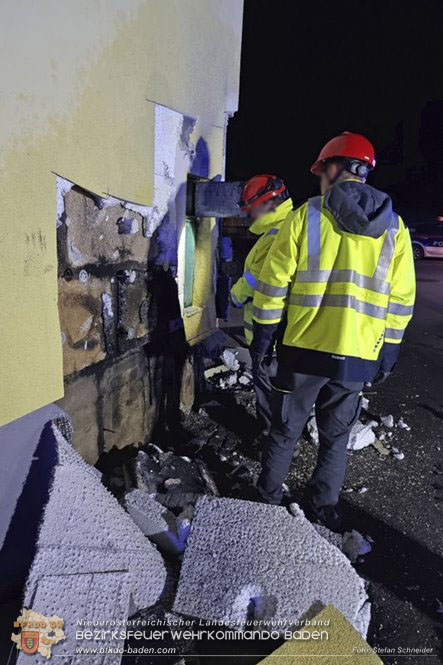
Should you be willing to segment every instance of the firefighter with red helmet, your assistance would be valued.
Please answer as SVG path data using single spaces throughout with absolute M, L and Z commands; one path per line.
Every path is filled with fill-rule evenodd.
M 339 496 L 346 470 L 346 451 L 350 432 L 359 415 L 364 382 L 384 380 L 394 368 L 405 329 L 412 315 L 415 295 L 414 263 L 409 233 L 399 215 L 394 212 L 388 195 L 368 185 L 365 180 L 375 164 L 374 148 L 369 140 L 359 134 L 344 132 L 326 143 L 310 170 L 320 178 L 321 195 L 310 199 L 287 216 L 264 261 L 254 292 L 252 352 L 261 364 L 273 346 L 276 328 L 280 325 L 277 353 L 277 374 L 273 381 L 271 429 L 264 448 L 261 473 L 257 487 L 260 498 L 267 503 L 280 504 L 282 497 L 282 488 L 301 434 L 314 404 L 319 435 L 319 449 L 316 467 L 306 489 L 303 507 L 308 518 L 340 531 Z
M 262 265 L 283 221 L 292 209 L 292 201 L 285 185 L 281 179 L 274 175 L 265 174 L 252 177 L 244 183 L 239 206 L 253 221 L 250 227 L 251 233 L 257 235 L 258 239 L 245 260 L 244 272 L 231 290 L 231 299 L 236 307 L 243 307 L 244 315 L 244 329 L 245 339 L 249 345 L 252 340 L 252 301 Z M 252 356 L 254 385 L 256 395 L 257 415 L 258 424 L 261 431 L 268 431 L 270 426 L 270 402 L 271 386 L 270 381 L 276 370 L 276 358 L 269 354 L 265 362 L 257 364 Z

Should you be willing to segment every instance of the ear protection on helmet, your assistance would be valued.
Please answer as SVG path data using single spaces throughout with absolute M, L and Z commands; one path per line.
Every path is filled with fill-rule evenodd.
M 261 175 L 259 176 L 255 176 L 246 182 L 241 194 L 239 206 L 244 209 L 260 199 L 268 200 L 274 197 L 279 196 L 281 200 L 289 199 L 289 193 L 285 186 L 283 180 L 274 175 Z M 253 185 L 252 191 L 255 193 L 248 192 L 248 187 L 250 188 Z M 260 181 L 265 181 L 261 183 Z
M 355 160 L 356 161 L 351 161 L 347 167 L 348 170 L 355 175 L 362 178 L 367 178 L 370 170 L 367 165 L 359 161 Z

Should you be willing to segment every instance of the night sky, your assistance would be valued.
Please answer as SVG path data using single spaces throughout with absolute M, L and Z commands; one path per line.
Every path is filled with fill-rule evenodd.
M 231 179 L 244 179 L 258 172 L 275 173 L 284 178 L 294 198 L 299 202 L 317 192 L 317 180 L 308 170 L 326 140 L 345 130 L 364 133 L 375 145 L 379 168 L 371 175 L 373 185 L 386 189 L 410 205 L 424 209 L 429 205 L 429 178 L 442 186 L 432 186 L 432 205 L 443 205 L 443 90 L 443 0 L 425 0 L 415 3 L 398 0 L 347 0 L 310 2 L 295 0 L 245 0 L 239 110 L 229 123 L 227 177 Z

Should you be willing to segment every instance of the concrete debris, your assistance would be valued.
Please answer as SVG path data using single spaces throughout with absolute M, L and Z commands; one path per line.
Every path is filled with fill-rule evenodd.
M 164 452 L 156 446 L 150 444 L 146 450 L 150 452 L 138 451 L 135 465 L 138 489 L 154 496 L 156 500 L 164 506 L 175 510 L 184 508 L 190 504 L 195 504 L 199 497 L 204 494 L 219 495 L 217 486 L 206 464 L 200 459 L 193 461 L 188 457 L 178 456 L 170 452 Z
M 220 388 L 228 388 L 234 386 L 237 382 L 238 376 L 236 372 L 235 372 L 231 374 L 225 379 L 220 379 L 219 384 L 218 384 Z
M 352 493 L 354 492 L 360 494 L 366 493 L 368 490 L 368 488 L 364 486 L 360 486 L 362 487 L 349 487 L 343 490 L 344 493 Z
M 38 539 L 36 553 L 26 585 L 23 605 L 47 616 L 56 614 L 64 618 L 66 640 L 55 647 L 57 656 L 74 653 L 79 644 L 75 637 L 77 621 L 80 616 L 87 621 L 99 621 L 106 617 L 124 620 L 138 608 L 148 607 L 157 602 L 163 590 L 166 579 L 166 572 L 161 555 L 135 525 L 129 516 L 102 484 L 98 472 L 83 461 L 66 440 L 56 426 L 52 425 L 57 461 Z M 19 654 L 18 663 L 27 663 L 27 654 Z M 121 662 L 119 656 L 109 660 L 112 664 Z M 88 664 L 101 662 L 101 658 L 88 660 Z M 123 647 L 122 641 L 117 641 L 116 646 Z M 36 663 L 40 664 L 39 656 L 34 656 Z
M 394 426 L 394 418 L 392 415 L 388 415 L 386 416 L 382 416 L 380 420 L 381 420 L 382 425 L 388 428 L 393 428 Z
M 383 444 L 381 440 L 377 439 L 372 444 L 373 446 L 381 455 L 386 456 L 390 454 L 390 450 Z
M 240 364 L 241 368 L 250 371 L 252 368 L 252 361 L 249 349 L 245 347 L 239 347 L 235 349 L 236 357 Z
M 189 519 L 186 526 L 183 519 L 179 522 L 175 515 L 158 502 L 155 498 L 144 492 L 136 489 L 128 493 L 125 498 L 125 504 L 129 514 L 145 536 L 158 546 L 160 550 L 176 554 L 180 554 L 185 550 L 186 540 L 190 526 Z
M 214 496 L 220 496 L 219 492 L 214 480 L 211 475 L 208 468 L 202 460 L 197 460 L 196 464 L 197 464 L 201 477 L 208 492 Z
M 236 352 L 229 349 L 225 349 L 221 355 L 221 359 L 225 366 L 230 370 L 235 372 L 240 369 L 240 364 L 236 356 Z
M 181 485 L 182 482 L 180 478 L 169 478 L 164 481 L 164 486 L 166 489 L 170 489 L 175 487 L 179 485 Z M 183 457 L 180 458 L 183 459 Z
M 224 364 L 208 368 L 204 372 L 204 376 L 207 381 L 211 382 L 218 388 L 224 390 L 237 386 L 242 389 L 248 387 L 252 387 L 251 359 L 248 349 L 238 349 L 224 348 L 219 357 Z
M 342 550 L 353 564 L 358 558 L 372 552 L 372 541 L 367 536 L 366 538 L 360 533 L 354 529 L 352 531 L 343 533 L 342 544 Z
M 363 396 L 361 401 L 361 405 L 362 409 L 366 410 L 367 411 L 369 407 L 369 399 Z
M 312 416 L 308 421 L 307 426 L 307 430 L 312 442 L 316 445 L 320 444 L 319 443 L 319 436 L 318 429 L 315 416 Z
M 367 447 L 375 442 L 376 438 L 373 428 L 379 424 L 376 421 L 372 420 L 365 424 L 358 420 L 352 429 L 347 448 L 354 451 Z M 307 428 L 308 434 L 312 442 L 316 445 L 318 445 L 319 441 L 318 429 L 315 416 L 311 416 L 307 423 Z
M 365 424 L 360 421 L 357 422 L 352 429 L 348 445 L 348 450 L 359 450 L 368 446 L 375 442 L 376 438 L 373 427 L 379 424 L 375 421 L 372 420 Z
M 400 429 L 404 429 L 408 431 L 410 431 L 411 428 L 410 427 L 403 419 L 404 418 L 400 418 L 397 423 L 397 427 Z
M 392 451 L 393 457 L 398 460 L 403 460 L 405 456 L 403 452 L 395 448 L 393 448 Z
M 219 365 L 206 369 L 204 372 L 204 376 L 206 380 L 209 380 L 215 377 L 217 377 L 221 374 L 224 374 L 230 371 L 225 365 Z
M 174 607 L 174 611 L 199 618 L 244 626 L 249 619 L 279 621 L 275 629 L 281 630 L 315 610 L 319 603 L 335 605 L 364 636 L 368 626 L 367 609 L 362 610 L 367 600 L 364 583 L 341 552 L 321 537 L 300 511 L 293 517 L 284 508 L 238 500 L 204 497 L 199 500 L 184 556 Z

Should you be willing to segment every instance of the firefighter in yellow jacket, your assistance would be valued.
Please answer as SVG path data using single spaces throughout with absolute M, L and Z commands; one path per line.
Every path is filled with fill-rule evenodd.
M 307 487 L 303 506 L 308 517 L 335 530 L 340 530 L 340 517 L 337 507 L 346 468 L 346 452 L 350 431 L 359 416 L 362 389 L 365 381 L 381 381 L 393 370 L 405 329 L 412 315 L 415 296 L 414 264 L 409 234 L 401 219 L 393 210 L 390 196 L 366 184 L 366 177 L 375 164 L 374 148 L 362 135 L 346 132 L 328 141 L 310 171 L 320 177 L 321 196 L 312 198 L 288 216 L 281 228 L 263 265 L 253 299 L 253 352 L 262 362 L 272 345 L 276 328 L 283 325 L 283 336 L 277 350 L 278 366 L 272 394 L 272 423 L 262 460 L 262 471 L 257 487 L 260 496 L 265 502 L 279 504 L 282 498 L 282 484 L 287 474 L 299 438 L 314 403 L 320 442 L 316 467 Z
M 240 204 L 241 209 L 249 215 L 253 221 L 249 230 L 259 237 L 246 259 L 243 274 L 233 287 L 231 291 L 231 299 L 236 307 L 244 307 L 244 332 L 247 343 L 251 344 L 253 323 L 252 316 L 254 292 L 263 263 L 274 240 L 284 220 L 292 209 L 292 201 L 282 180 L 273 175 L 259 175 L 251 178 L 244 183 Z M 276 359 L 270 353 L 263 362 L 256 363 L 252 353 L 254 385 L 256 396 L 257 416 L 259 428 L 263 431 L 269 431 L 271 414 L 270 412 L 271 378 L 276 373 Z

